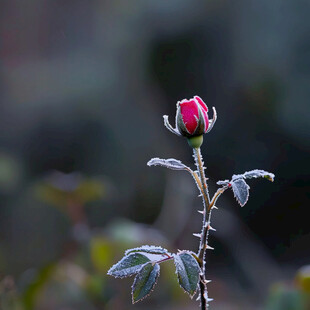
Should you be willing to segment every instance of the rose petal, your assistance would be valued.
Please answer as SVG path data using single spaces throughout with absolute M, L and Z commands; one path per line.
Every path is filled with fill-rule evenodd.
M 207 112 L 201 108 L 202 113 L 204 118 L 205 124 L 204 134 L 205 133 L 206 133 L 208 129 L 209 125 L 209 121 Z
M 183 100 L 180 102 L 180 106 L 182 118 L 187 130 L 190 134 L 194 133 L 195 129 L 197 128 L 199 115 L 198 111 L 198 107 L 196 101 L 194 100 Z
M 198 96 L 194 96 L 194 100 L 195 98 L 199 104 L 205 112 L 208 112 L 208 108 L 207 106 L 202 99 Z
M 197 101 L 200 106 L 204 116 L 205 122 L 205 126 L 206 124 L 205 128 L 204 133 L 206 133 L 209 126 L 209 121 L 207 111 L 208 113 L 208 108 L 207 106 L 202 99 L 198 96 L 194 96 L 194 99 Z
M 208 117 L 207 112 L 206 113 L 203 109 L 203 112 L 205 120 L 205 131 L 204 132 L 206 133 L 208 129 L 209 125 L 209 121 Z

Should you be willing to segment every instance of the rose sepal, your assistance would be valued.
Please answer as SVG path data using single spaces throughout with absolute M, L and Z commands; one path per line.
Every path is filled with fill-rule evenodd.
M 217 119 L 217 113 L 215 107 L 212 107 L 213 113 L 213 118 L 210 120 L 209 118 L 209 126 L 206 132 L 207 133 L 211 131 Z
M 163 115 L 164 120 L 164 124 L 167 129 L 171 132 L 177 135 L 178 136 L 182 136 L 178 130 L 177 128 L 173 128 L 171 124 L 170 124 L 168 119 L 168 115 Z

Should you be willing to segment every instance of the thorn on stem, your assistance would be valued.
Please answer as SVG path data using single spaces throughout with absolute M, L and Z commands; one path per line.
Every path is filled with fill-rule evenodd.
M 193 233 L 193 236 L 200 238 L 201 238 L 201 233 Z
M 216 231 L 216 229 L 209 225 L 208 226 L 208 230 L 212 231 Z

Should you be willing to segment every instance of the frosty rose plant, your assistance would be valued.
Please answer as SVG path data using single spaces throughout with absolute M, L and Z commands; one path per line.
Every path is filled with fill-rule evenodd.
M 208 113 L 208 107 L 199 96 L 195 96 L 189 100 L 185 99 L 178 102 L 177 105 L 175 128 L 168 122 L 168 116 L 164 115 L 164 124 L 168 130 L 177 135 L 185 137 L 192 148 L 195 161 L 196 170 L 193 170 L 178 160 L 172 158 L 166 159 L 154 158 L 147 162 L 148 166 L 162 166 L 174 170 L 184 170 L 190 173 L 194 179 L 202 199 L 203 209 L 198 211 L 203 216 L 201 232 L 192 234 L 199 238 L 199 244 L 197 252 L 193 252 L 188 250 L 180 250 L 176 253 L 170 253 L 168 250 L 156 245 L 152 246 L 146 245 L 136 248 L 127 250 L 124 257 L 120 261 L 110 268 L 108 274 L 112 276 L 121 278 L 136 275 L 132 287 L 132 302 L 134 303 L 143 299 L 149 295 L 153 289 L 159 276 L 160 270 L 160 264 L 169 260 L 173 260 L 175 265 L 178 282 L 183 289 L 192 298 L 198 291 L 198 298 L 201 310 L 209 309 L 209 303 L 212 299 L 208 297 L 206 271 L 206 250 L 213 249 L 208 243 L 208 239 L 209 231 L 214 230 L 211 225 L 211 214 L 219 197 L 228 189 L 232 190 L 234 196 L 242 208 L 248 202 L 249 192 L 250 188 L 246 182 L 247 179 L 262 177 L 270 181 L 274 181 L 274 174 L 261 170 L 256 169 L 242 174 L 233 175 L 231 179 L 217 182 L 218 188 L 211 198 L 209 193 L 205 169 L 200 149 L 203 142 L 203 135 L 211 131 L 216 121 L 217 117 L 215 108 L 213 108 L 213 118 L 209 120 Z

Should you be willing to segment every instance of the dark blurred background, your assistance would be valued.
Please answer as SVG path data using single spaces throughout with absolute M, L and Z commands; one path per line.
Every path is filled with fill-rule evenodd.
M 0 308 L 5 310 L 132 309 L 198 309 L 199 304 L 186 296 L 178 286 L 173 264 L 162 265 L 161 279 L 150 298 L 132 307 L 130 295 L 131 282 L 106 276 L 107 269 L 120 258 L 126 248 L 146 244 L 162 245 L 173 251 L 180 249 L 197 250 L 198 240 L 191 233 L 200 231 L 201 217 L 196 211 L 201 203 L 190 175 L 183 172 L 147 167 L 146 163 L 151 157 L 176 158 L 192 166 L 191 150 L 185 140 L 172 135 L 164 128 L 162 114 L 168 114 L 173 125 L 177 100 L 200 95 L 210 107 L 217 107 L 218 120 L 211 133 L 206 135 L 202 151 L 207 168 L 211 192 L 216 191 L 215 182 L 255 168 L 271 171 L 276 175 L 274 184 L 261 180 L 250 180 L 250 200 L 244 208 L 240 208 L 230 191 L 221 198 L 213 215 L 213 225 L 218 231 L 211 234 L 210 243 L 216 250 L 209 252 L 207 266 L 210 296 L 214 298 L 211 309 L 307 309 L 298 304 L 304 293 L 297 275 L 301 267 L 310 264 L 309 184 L 310 10 L 310 1 L 247 0 L 159 0 L 153 1 L 9 0 L 0 2 L 0 253 Z

